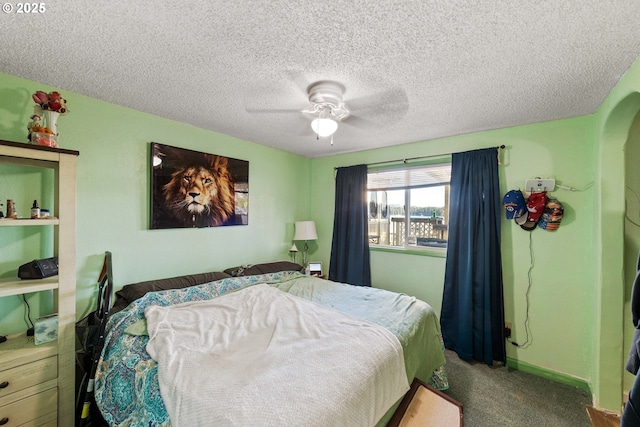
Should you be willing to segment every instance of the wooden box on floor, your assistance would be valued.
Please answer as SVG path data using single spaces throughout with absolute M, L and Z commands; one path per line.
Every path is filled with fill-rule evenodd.
M 463 405 L 444 393 L 430 386 L 416 378 L 413 381 L 410 389 L 401 402 L 398 408 L 387 425 L 387 427 L 423 427 L 427 426 L 450 427 L 463 427 Z
M 588 405 L 587 404 L 586 410 L 593 427 L 619 427 L 621 422 L 620 417 L 616 414 L 611 413 L 600 410 Z

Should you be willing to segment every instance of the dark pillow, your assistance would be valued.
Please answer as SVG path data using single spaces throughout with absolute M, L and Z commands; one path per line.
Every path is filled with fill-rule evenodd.
M 184 288 L 231 277 L 229 274 L 222 272 L 209 272 L 197 274 L 180 276 L 170 278 L 153 280 L 126 285 L 120 290 L 116 292 L 116 300 L 110 312 L 112 314 L 125 308 L 133 301 L 143 296 L 149 292 Z
M 276 261 L 273 262 L 241 266 L 225 269 L 224 272 L 234 277 L 264 274 L 286 271 L 301 271 L 305 269 L 299 264 L 288 261 Z

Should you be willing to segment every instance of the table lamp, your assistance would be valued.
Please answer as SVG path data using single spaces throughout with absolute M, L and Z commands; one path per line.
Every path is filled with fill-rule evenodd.
M 298 249 L 294 242 L 289 250 L 290 255 L 292 258 L 292 260 L 295 264 L 296 260 L 296 256 L 298 251 Z
M 307 265 L 308 241 L 311 240 L 317 240 L 318 238 L 314 221 L 299 221 L 295 223 L 295 233 L 293 239 L 295 241 L 304 241 L 303 256 L 303 266 L 306 267 Z

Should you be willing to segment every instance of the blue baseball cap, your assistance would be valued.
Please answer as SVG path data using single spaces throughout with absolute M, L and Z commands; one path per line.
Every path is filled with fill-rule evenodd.
M 528 211 L 526 202 L 524 196 L 520 190 L 511 190 L 507 192 L 503 199 L 503 204 L 506 210 L 506 219 L 510 220 L 515 219 L 522 217 L 526 217 Z

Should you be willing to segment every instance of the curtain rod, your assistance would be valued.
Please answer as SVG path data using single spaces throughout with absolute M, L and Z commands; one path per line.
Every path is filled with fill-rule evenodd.
M 427 156 L 423 156 L 408 158 L 392 160 L 378 162 L 368 163 L 367 162 L 366 166 L 378 165 L 392 163 L 401 162 L 406 163 L 409 161 L 424 159 L 439 157 L 449 155 L 454 153 L 444 153 L 446 154 L 431 155 Z M 504 149 L 506 145 L 500 145 L 493 148 L 500 149 Z M 341 167 L 334 167 L 336 170 Z M 349 166 L 344 166 L 347 167 Z

